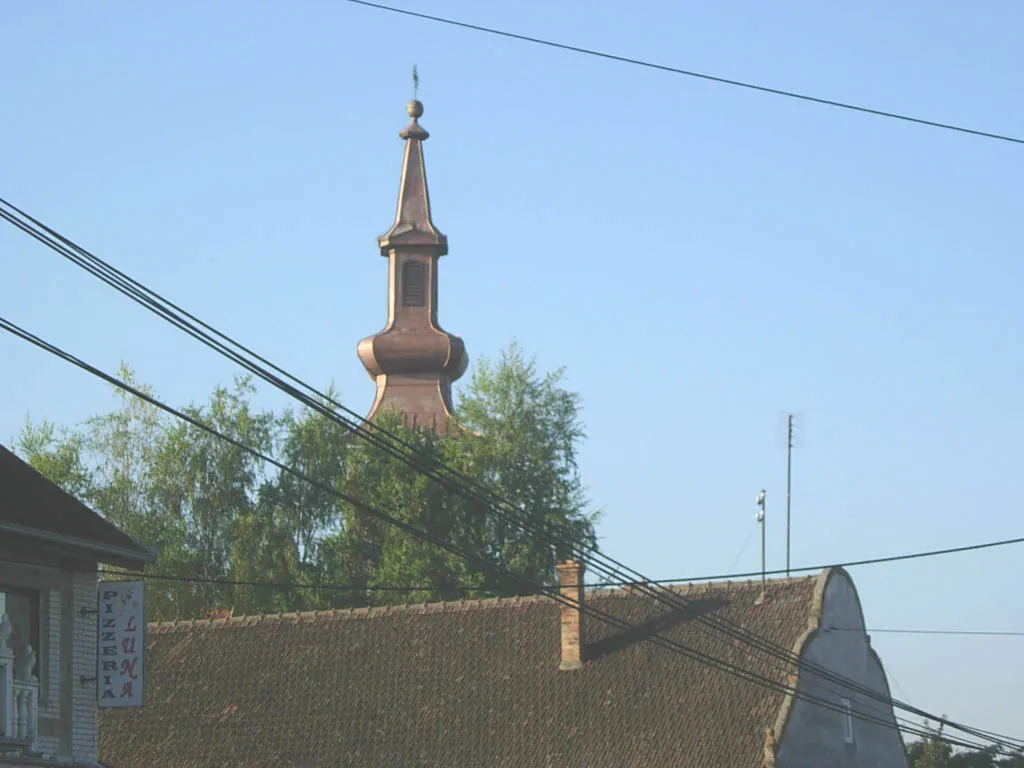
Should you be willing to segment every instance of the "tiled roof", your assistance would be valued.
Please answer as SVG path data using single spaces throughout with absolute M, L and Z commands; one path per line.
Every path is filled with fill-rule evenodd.
M 75 547 L 104 552 L 103 561 L 132 566 L 140 565 L 152 558 L 144 547 L 98 514 L 39 473 L 4 446 L 0 446 L 0 526 L 10 526 L 5 532 L 17 531 L 29 535 L 46 536 Z
M 584 620 L 586 664 L 576 671 L 560 671 L 559 605 L 541 596 L 324 612 L 150 624 L 148 629 L 146 707 L 135 710 L 105 710 L 101 720 L 100 758 L 118 768 L 185 768 L 298 766 L 515 767 L 759 768 L 762 760 L 765 728 L 773 726 L 784 697 L 643 641 L 643 636 L 656 631 L 692 647 L 783 680 L 783 672 L 749 657 L 747 650 L 677 613 L 666 613 L 648 599 L 624 590 L 588 593 L 588 602 L 643 628 L 627 634 L 587 616 Z M 814 609 L 815 583 L 823 576 L 769 582 L 767 602 L 756 606 L 761 584 L 747 582 L 692 586 L 680 590 L 697 608 L 737 623 L 789 649 L 807 628 Z

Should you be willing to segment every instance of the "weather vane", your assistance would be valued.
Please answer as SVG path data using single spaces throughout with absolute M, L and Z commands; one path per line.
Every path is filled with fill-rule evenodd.
M 418 70 L 415 64 L 412 71 L 412 78 L 413 82 L 414 92 L 413 96 L 414 100 L 418 99 L 418 95 L 419 81 Z

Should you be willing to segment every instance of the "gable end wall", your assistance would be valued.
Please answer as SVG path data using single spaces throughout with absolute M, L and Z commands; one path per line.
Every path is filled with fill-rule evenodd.
M 892 727 L 853 717 L 853 743 L 845 742 L 845 716 L 810 701 L 788 697 L 775 729 L 780 735 L 776 752 L 775 768 L 819 768 L 824 765 L 836 768 L 908 768 L 904 745 L 895 723 L 891 707 L 803 669 L 796 681 L 797 690 L 840 706 L 843 699 L 849 699 L 853 711 L 883 720 Z M 889 688 L 880 659 L 870 646 L 859 598 L 851 578 L 843 569 L 829 569 L 820 576 L 820 607 L 797 648 L 803 660 L 822 666 L 889 697 Z

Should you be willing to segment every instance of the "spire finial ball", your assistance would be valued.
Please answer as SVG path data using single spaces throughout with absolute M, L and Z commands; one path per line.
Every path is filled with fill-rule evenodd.
M 417 119 L 423 115 L 423 104 L 418 100 L 414 99 L 407 104 L 407 113 L 412 119 Z

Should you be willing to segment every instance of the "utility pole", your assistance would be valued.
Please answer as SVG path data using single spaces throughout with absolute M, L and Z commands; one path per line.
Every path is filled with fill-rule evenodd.
M 790 507 L 791 499 L 791 459 L 793 444 L 793 425 L 794 417 L 791 413 L 788 417 L 787 434 L 786 489 L 786 577 L 790 578 L 790 545 L 791 511 Z
M 763 489 L 758 496 L 756 502 L 759 509 L 757 513 L 756 518 L 761 527 L 761 563 L 762 567 L 761 582 L 761 593 L 760 602 L 765 601 L 766 591 L 766 493 Z

